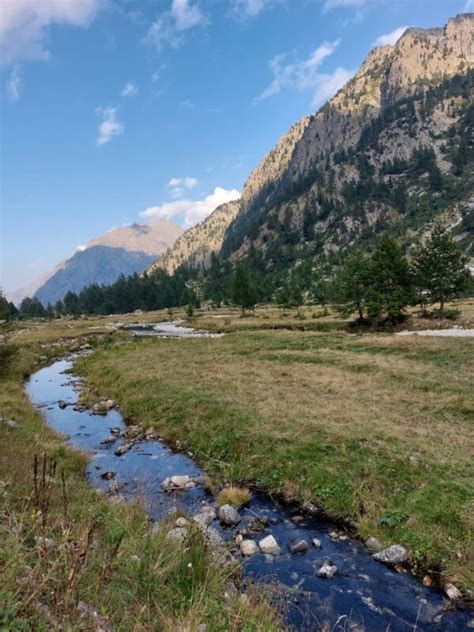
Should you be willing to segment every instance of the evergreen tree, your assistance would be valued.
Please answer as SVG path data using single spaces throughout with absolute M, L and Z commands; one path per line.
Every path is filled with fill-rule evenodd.
M 400 320 L 406 307 L 414 301 L 414 293 L 410 268 L 407 260 L 402 254 L 400 247 L 393 239 L 385 235 L 378 242 L 375 250 L 371 257 L 369 266 L 368 289 L 366 296 L 368 316 L 372 320 L 377 320 L 386 316 L 389 320 L 396 321 Z
M 19 309 L 20 317 L 25 319 L 32 318 L 44 318 L 46 315 L 46 311 L 41 302 L 36 298 L 25 297 L 22 302 Z
M 245 315 L 245 309 L 254 309 L 256 302 L 256 293 L 254 285 L 250 277 L 249 271 L 246 265 L 242 263 L 238 263 L 235 269 L 232 279 L 232 285 L 231 290 L 232 300 L 234 304 L 240 306 L 242 310 L 242 315 Z
M 347 317 L 356 312 L 360 321 L 363 321 L 367 312 L 367 296 L 369 284 L 369 258 L 361 250 L 357 249 L 352 251 L 346 258 L 342 267 L 336 279 L 335 288 L 335 308 L 341 316 Z
M 2 290 L 0 288 L 0 321 L 5 321 L 10 320 L 11 316 L 12 316 L 11 311 L 10 305 L 4 295 Z
M 450 236 L 446 228 L 441 222 L 437 222 L 434 226 L 430 236 L 425 243 L 419 245 L 414 255 L 412 265 L 415 282 L 418 291 L 427 295 L 428 299 L 431 303 L 440 302 L 440 313 L 444 311 L 445 301 L 458 297 L 468 285 L 470 275 L 466 266 L 467 260 L 455 242 Z
M 277 304 L 282 308 L 284 313 L 285 309 L 290 307 L 290 295 L 287 286 L 283 286 L 277 290 L 275 298 Z

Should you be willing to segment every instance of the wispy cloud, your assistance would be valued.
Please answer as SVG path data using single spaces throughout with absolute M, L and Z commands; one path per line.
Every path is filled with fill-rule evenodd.
M 147 31 L 146 40 L 159 48 L 165 45 L 177 46 L 181 41 L 185 32 L 196 27 L 206 25 L 209 21 L 208 17 L 204 14 L 197 3 L 192 4 L 191 0 L 172 0 L 170 9 L 157 16 Z
M 188 200 L 190 199 L 177 200 L 152 207 L 146 209 L 139 214 L 143 217 L 165 219 L 182 218 L 184 227 L 190 227 L 202 221 L 220 205 L 240 198 L 240 193 L 235 189 L 228 190 L 220 187 L 216 187 L 213 193 L 200 200 Z
M 327 12 L 328 11 L 339 8 L 360 8 L 368 4 L 373 0 L 324 0 L 323 5 L 323 11 Z
M 409 27 L 407 26 L 402 26 L 393 30 L 392 32 L 380 35 L 373 43 L 372 46 L 377 46 L 394 45 L 400 38 L 403 34 Z
M 19 72 L 16 68 L 13 68 L 7 80 L 6 85 L 6 91 L 8 96 L 11 101 L 17 101 L 20 95 L 22 82 Z
M 232 9 L 235 15 L 241 18 L 249 17 L 253 17 L 258 15 L 264 10 L 282 0 L 233 0 L 232 5 Z
M 102 0 L 2 0 L 0 14 L 0 57 L 2 64 L 7 65 L 26 59 L 47 59 L 49 55 L 45 42 L 48 30 L 53 24 L 66 24 L 78 26 L 84 26 L 89 24 L 102 4 Z
M 170 180 L 168 184 L 171 193 L 173 197 L 181 197 L 185 193 L 195 188 L 198 184 L 198 179 L 193 177 L 186 176 L 184 177 L 175 177 Z
M 126 97 L 130 97 L 136 95 L 138 90 L 136 86 L 133 82 L 127 82 L 127 83 L 124 87 L 121 92 L 121 96 Z
M 124 130 L 124 124 L 117 119 L 117 107 L 109 107 L 98 110 L 102 116 L 102 120 L 98 127 L 98 133 L 96 141 L 97 145 L 101 146 L 108 143 L 113 137 L 123 134 Z
M 255 101 L 259 102 L 279 93 L 284 89 L 295 88 L 300 91 L 309 90 L 313 92 L 313 105 L 317 105 L 336 92 L 352 75 L 353 71 L 340 67 L 331 74 L 321 72 L 320 67 L 326 58 L 333 54 L 339 45 L 340 39 L 333 42 L 325 42 L 315 49 L 307 59 L 286 64 L 287 55 L 279 55 L 270 60 L 270 68 L 274 77 L 271 83 L 261 94 L 256 97 Z

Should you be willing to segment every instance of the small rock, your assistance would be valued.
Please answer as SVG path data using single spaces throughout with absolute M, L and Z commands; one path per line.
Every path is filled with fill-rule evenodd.
M 330 561 L 325 561 L 317 572 L 317 576 L 328 579 L 331 579 L 338 572 L 338 568 L 335 564 Z
M 188 475 L 175 475 L 167 478 L 162 482 L 161 486 L 164 490 L 168 491 L 179 490 L 183 490 L 190 489 L 195 486 L 195 484 Z
M 337 540 L 338 538 L 339 537 L 337 532 L 335 531 L 330 531 L 328 534 L 331 539 L 333 540 Z
M 423 578 L 422 582 L 424 586 L 429 587 L 433 584 L 433 580 L 429 575 L 425 575 Z
M 383 543 L 376 537 L 372 536 L 368 538 L 367 538 L 365 542 L 366 547 L 370 550 L 374 552 L 380 552 L 384 547 Z
M 61 409 L 65 409 L 68 405 L 64 400 L 60 400 L 58 403 L 59 408 Z
M 235 543 L 239 545 L 242 543 L 243 539 L 243 535 L 239 534 L 235 537 Z
M 114 478 L 115 476 L 115 472 L 113 471 L 107 471 L 102 474 L 101 474 L 100 478 L 104 480 L 110 480 Z
M 346 534 L 343 534 L 339 535 L 339 540 L 342 541 L 347 541 L 349 539 L 347 535 Z
M 396 564 L 404 562 L 408 559 L 408 553 L 406 549 L 401 545 L 395 544 L 380 551 L 374 554 L 373 557 L 376 560 L 382 562 L 386 564 Z
M 240 515 L 235 508 L 227 504 L 220 507 L 218 513 L 219 519 L 221 523 L 227 526 L 235 526 L 242 520 Z
M 8 420 L 5 422 L 7 427 L 11 429 L 14 429 L 18 427 L 18 423 L 16 421 L 12 420 Z
M 203 533 L 206 543 L 210 546 L 214 548 L 219 548 L 224 546 L 225 542 L 221 535 L 215 528 L 211 527 L 206 527 L 203 531 Z
M 140 557 L 136 555 L 132 555 L 130 559 L 132 559 L 130 560 L 136 563 L 140 563 L 141 561 Z
M 258 553 L 259 552 L 259 548 L 256 542 L 252 540 L 243 540 L 240 544 L 240 548 L 242 555 L 250 557 Z
M 178 527 L 173 529 L 169 531 L 166 537 L 167 539 L 174 540 L 182 542 L 186 539 L 187 535 L 188 534 L 187 529 Z
M 280 548 L 276 540 L 272 535 L 268 535 L 268 536 L 262 539 L 259 543 L 260 548 L 262 553 L 269 554 L 277 554 L 280 552 Z
M 110 436 L 105 438 L 101 443 L 101 445 L 106 445 L 104 446 L 110 445 L 116 442 L 118 438 L 116 435 L 110 435 Z
M 133 447 L 133 443 L 126 443 L 120 446 L 119 446 L 115 449 L 114 454 L 117 456 L 121 456 L 127 452 Z
M 462 594 L 460 590 L 455 586 L 451 583 L 446 583 L 443 588 L 444 591 L 450 600 L 457 600 L 462 599 Z
M 202 528 L 208 526 L 216 517 L 216 512 L 214 508 L 210 506 L 203 506 L 197 515 L 193 516 L 193 520 Z
M 189 526 L 189 522 L 186 518 L 182 517 L 179 517 L 175 522 L 175 526 L 179 528 L 181 528 Z
M 294 554 L 298 553 L 302 553 L 306 552 L 309 548 L 308 543 L 304 540 L 303 539 L 293 544 L 289 547 L 290 552 Z
M 304 521 L 304 516 L 300 515 L 294 515 L 296 516 L 292 516 L 291 519 L 293 522 L 298 523 Z
M 41 548 L 49 549 L 55 547 L 56 544 L 54 540 L 52 539 L 41 536 L 35 536 L 35 541 L 37 545 L 43 547 Z
M 322 546 L 321 541 L 317 538 L 313 538 L 312 543 L 315 548 L 320 549 Z

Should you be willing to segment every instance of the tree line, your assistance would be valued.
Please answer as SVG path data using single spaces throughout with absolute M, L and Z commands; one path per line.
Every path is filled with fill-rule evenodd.
M 371 323 L 386 321 L 396 322 L 403 319 L 407 306 L 419 304 L 425 314 L 429 305 L 439 303 L 439 313 L 443 314 L 447 301 L 472 292 L 472 279 L 467 267 L 467 259 L 442 223 L 437 222 L 428 237 L 413 248 L 408 256 L 404 255 L 396 241 L 387 235 L 382 236 L 370 254 L 358 248 L 350 251 L 335 270 L 318 271 L 315 279 L 313 269 L 296 267 L 279 286 L 272 285 L 262 272 L 265 264 L 255 249 L 251 249 L 245 259 L 232 266 L 228 261 L 222 262 L 214 254 L 207 272 L 182 267 L 173 276 L 160 269 L 154 273 L 121 277 L 111 286 L 92 284 L 78 293 L 68 292 L 62 301 L 44 306 L 35 298 L 24 298 L 18 310 L 1 295 L 0 302 L 0 320 L 8 318 L 54 318 L 66 315 L 105 315 L 131 312 L 139 309 L 147 311 L 186 306 L 190 316 L 202 301 L 210 301 L 216 306 L 223 304 L 239 306 L 243 314 L 261 302 L 273 302 L 284 308 L 294 307 L 298 310 L 306 301 L 333 305 L 342 317 L 355 316 L 358 321 Z

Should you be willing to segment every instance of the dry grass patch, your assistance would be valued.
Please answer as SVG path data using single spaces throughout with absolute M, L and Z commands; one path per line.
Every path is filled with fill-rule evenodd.
M 231 505 L 237 508 L 241 507 L 249 503 L 251 499 L 252 495 L 249 489 L 238 486 L 228 486 L 230 487 L 223 488 L 218 494 L 216 498 L 217 503 L 221 506 L 227 504 Z

